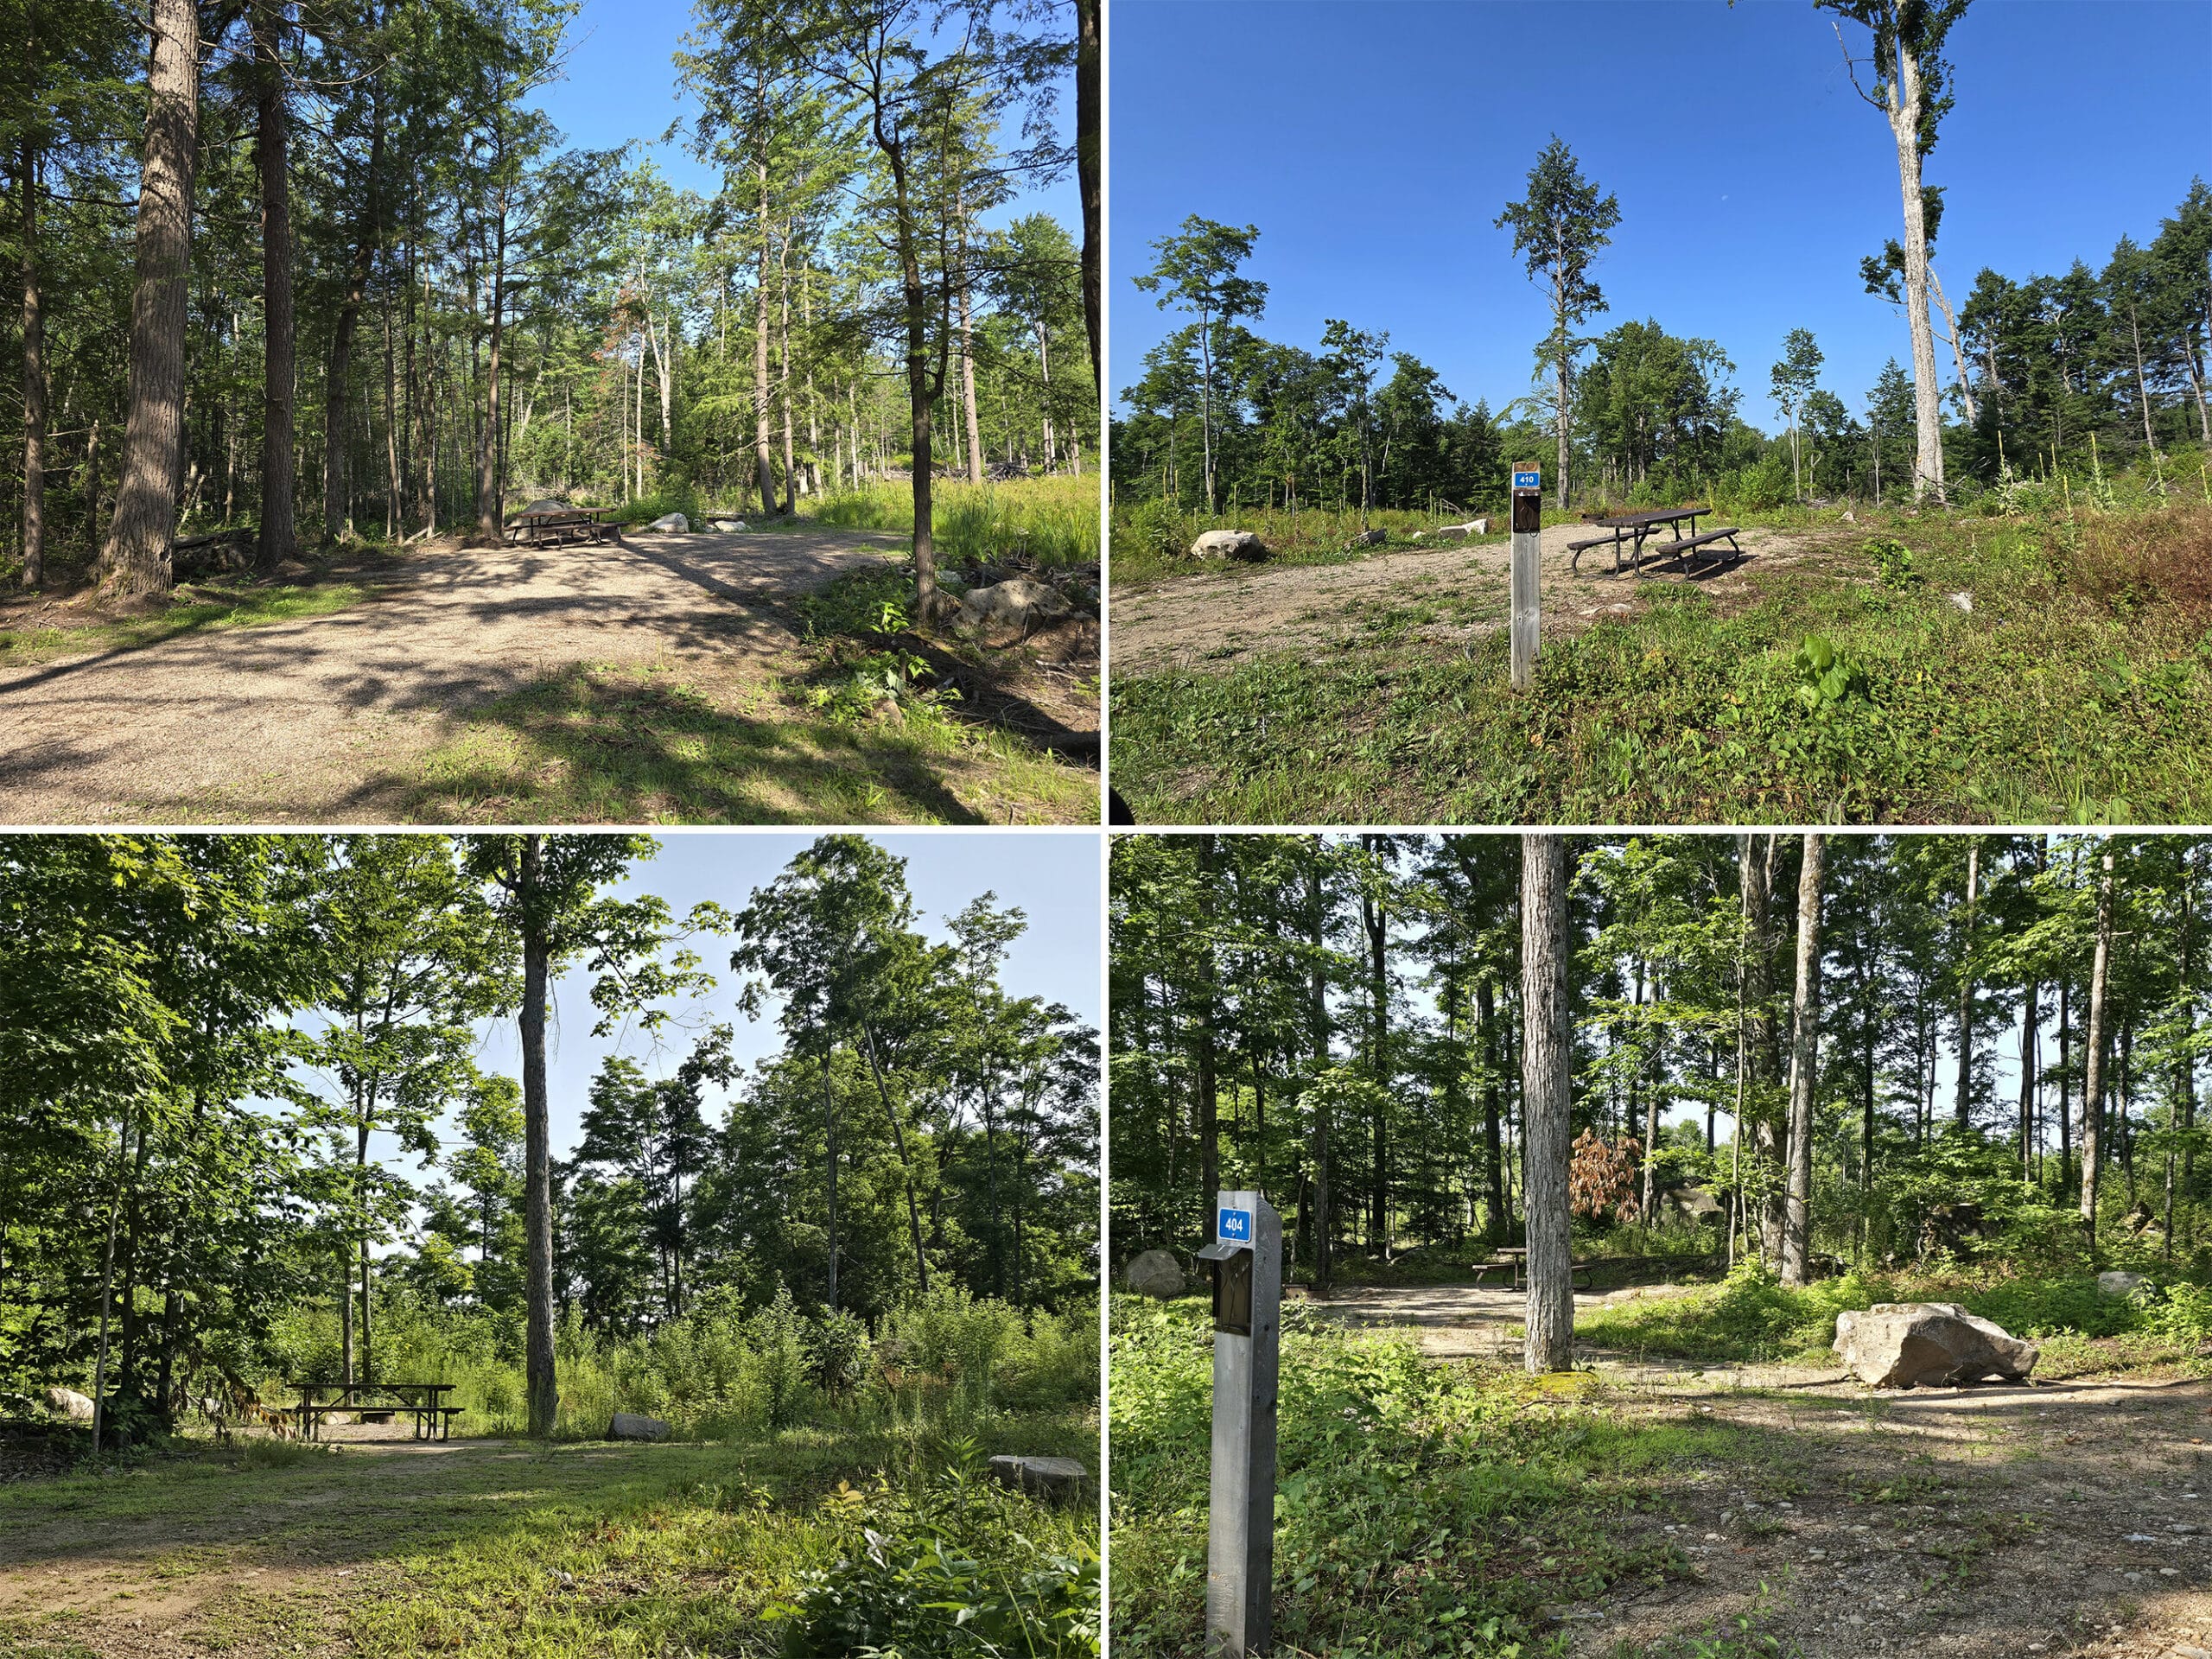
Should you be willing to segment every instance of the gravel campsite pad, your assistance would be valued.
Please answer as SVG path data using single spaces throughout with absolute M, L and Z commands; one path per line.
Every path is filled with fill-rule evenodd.
M 61 657 L 0 677 L 0 817 L 17 823 L 215 821 L 341 823 L 386 819 L 403 797 L 407 764 L 452 736 L 467 715 L 498 697 L 582 666 L 668 664 L 757 683 L 795 670 L 796 620 L 784 606 L 846 574 L 897 555 L 907 538 L 892 532 L 802 530 L 751 535 L 631 536 L 629 543 L 482 549 L 442 542 L 410 555 L 394 575 L 377 577 L 368 599 L 328 615 L 184 635 L 150 645 Z
M 1414 632 L 1440 645 L 1459 644 L 1505 626 L 1510 545 L 1503 537 L 1473 545 L 1453 543 L 1373 554 L 1339 563 L 1313 565 L 1239 565 L 1147 584 L 1113 595 L 1112 668 L 1116 677 L 1140 677 L 1173 671 L 1220 671 L 1267 652 L 1357 642 L 1376 620 L 1403 612 L 1435 613 L 1414 623 Z M 1578 632 L 1604 617 L 1630 615 L 1656 592 L 1681 580 L 1672 573 L 1652 581 L 1611 574 L 1611 551 L 1600 547 L 1583 555 L 1580 574 L 1570 574 L 1568 543 L 1593 533 L 1587 525 L 1560 524 L 1541 532 L 1541 601 L 1548 638 Z M 1812 550 L 1808 539 L 1764 529 L 1745 529 L 1738 537 L 1747 560 L 1720 567 L 1700 564 L 1693 585 L 1724 603 L 1751 596 L 1754 573 L 1786 568 Z
M 1621 1544 L 1672 1549 L 1676 1567 L 1653 1581 L 1625 1580 L 1552 1613 L 1576 1656 L 1799 1654 L 1815 1659 L 1883 1654 L 2013 1659 L 2036 1654 L 2084 1659 L 2196 1659 L 2212 1651 L 2212 1385 L 2192 1376 L 2092 1374 L 2026 1384 L 1875 1392 L 1834 1371 L 1782 1365 L 1697 1366 L 1590 1351 L 1587 1400 L 1625 1422 L 1687 1422 L 1729 1433 L 1732 1454 L 1662 1471 L 1656 1500 L 1620 1518 Z M 1313 1311 L 1351 1324 L 1403 1328 L 1439 1364 L 1517 1363 L 1522 1296 L 1498 1286 L 1349 1289 Z M 1741 1637 L 1740 1618 L 1780 1645 L 1699 1648 L 1690 1642 Z M 1608 1300 L 1578 1294 L 1578 1311 Z

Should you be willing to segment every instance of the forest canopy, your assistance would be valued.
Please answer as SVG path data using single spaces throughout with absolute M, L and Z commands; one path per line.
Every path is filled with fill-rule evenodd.
M 512 1369 L 539 1336 L 530 1230 L 533 1153 L 545 1147 L 550 1253 L 545 1335 L 566 1357 L 683 1330 L 687 1319 L 802 1315 L 826 1332 L 879 1327 L 918 1306 L 988 1301 L 1011 1318 L 1082 1306 L 1095 1292 L 1097 1120 L 1096 1035 L 1065 1007 L 1006 983 L 1001 964 L 1026 917 L 981 893 L 933 938 L 920 930 L 899 859 L 860 836 L 827 836 L 738 906 L 702 901 L 686 915 L 616 884 L 653 849 L 626 836 L 87 836 L 0 841 L 0 1390 L 105 1379 L 116 1411 L 166 1421 L 195 1392 L 290 1375 L 390 1376 L 382 1344 L 420 1358 L 426 1332 Z M 543 1112 L 545 985 L 588 982 L 606 1052 L 565 1151 L 547 1147 Z M 488 1030 L 521 1020 L 522 1077 L 483 1064 Z M 772 1021 L 778 1039 L 751 1065 L 734 1055 L 736 1020 Z M 710 954 L 734 962 L 730 982 L 708 969 Z

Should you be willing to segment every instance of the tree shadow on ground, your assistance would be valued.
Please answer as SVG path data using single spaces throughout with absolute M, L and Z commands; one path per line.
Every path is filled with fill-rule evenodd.
M 986 823 L 986 817 L 948 786 L 946 777 L 974 766 L 892 727 L 836 725 L 778 712 L 738 712 L 668 671 L 617 675 L 577 665 L 537 680 L 488 704 L 473 717 L 469 731 L 431 754 L 412 775 L 372 778 L 346 803 L 354 808 L 386 801 L 408 820 L 746 823 L 882 821 Z

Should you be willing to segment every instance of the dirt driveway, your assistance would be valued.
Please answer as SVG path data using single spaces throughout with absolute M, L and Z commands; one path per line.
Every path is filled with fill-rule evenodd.
M 906 539 L 895 532 L 805 530 L 736 535 L 632 535 L 626 544 L 483 549 L 436 543 L 414 554 L 366 600 L 333 614 L 245 628 L 185 634 L 158 644 L 64 658 L 0 677 L 0 822 L 60 824 L 151 822 L 365 823 L 388 818 L 396 770 L 445 740 L 468 712 L 533 680 L 582 664 L 632 664 L 706 658 L 772 671 L 795 640 L 779 605 L 899 550 Z
M 1167 581 L 1111 595 L 1110 661 L 1116 677 L 1141 677 L 1168 671 L 1222 671 L 1262 652 L 1335 645 L 1357 635 L 1367 620 L 1398 610 L 1437 613 L 1416 629 L 1420 636 L 1441 644 L 1461 644 L 1504 626 L 1508 597 L 1510 543 L 1503 540 L 1374 554 L 1341 564 L 1303 566 L 1246 565 Z M 1656 580 L 1610 575 L 1611 556 L 1603 548 L 1584 555 L 1580 575 L 1570 575 L 1567 543 L 1588 535 L 1586 526 L 1561 524 L 1547 528 L 1541 537 L 1541 598 L 1546 638 L 1580 632 L 1604 615 L 1629 615 L 1660 590 L 1685 580 L 1670 568 Z M 1753 528 L 1738 533 L 1745 560 L 1731 567 L 1700 566 L 1695 585 L 1718 598 L 1746 598 L 1757 575 L 1799 563 L 1814 550 L 1806 537 Z
M 2088 1659 L 2212 1659 L 2212 1387 L 2197 1378 L 2114 1375 L 2020 1384 L 1876 1393 L 1837 1372 L 1774 1365 L 1707 1369 L 1587 1351 L 1592 1399 L 1628 1424 L 1719 1432 L 1726 1453 L 1692 1456 L 1661 1478 L 1662 1498 L 1623 1518 L 1613 1541 L 1675 1552 L 1688 1570 L 1618 1582 L 1599 1596 L 1553 1610 L 1576 1656 L 1789 1653 L 1825 1659 L 1887 1654 L 2006 1659 L 2037 1655 Z M 1524 1297 L 1501 1287 L 1449 1287 L 1354 1290 L 1313 1306 L 1318 1316 L 1407 1328 L 1439 1361 L 1515 1357 Z M 1694 1647 L 1688 1638 L 1741 1637 L 1734 1622 L 1758 1611 L 1755 1625 L 1783 1646 Z M 1671 1294 L 1663 1289 L 1611 1293 L 1611 1298 Z M 1577 1294 L 1578 1311 L 1610 1299 Z

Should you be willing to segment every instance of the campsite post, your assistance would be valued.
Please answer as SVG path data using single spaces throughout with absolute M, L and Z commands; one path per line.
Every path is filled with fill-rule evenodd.
M 1213 1411 L 1206 1618 L 1208 1659 L 1237 1659 L 1268 1650 L 1274 1521 L 1282 1230 L 1279 1215 L 1256 1191 L 1224 1191 L 1217 1193 L 1216 1238 L 1198 1255 L 1212 1263 L 1214 1337 Z
M 1511 542 L 1510 599 L 1510 684 L 1516 691 L 1527 690 L 1533 681 L 1534 665 L 1539 645 L 1540 604 L 1538 589 L 1541 495 L 1541 470 L 1515 470 L 1511 476 Z

